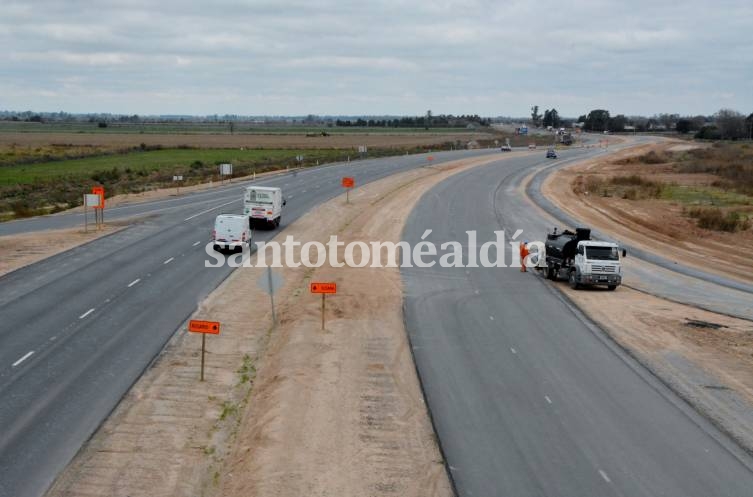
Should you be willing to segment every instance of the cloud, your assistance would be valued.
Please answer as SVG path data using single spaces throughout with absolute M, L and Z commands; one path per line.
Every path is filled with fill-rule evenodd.
M 688 0 L 682 4 L 650 1 L 582 0 L 562 1 L 482 0 L 375 0 L 364 4 L 332 0 L 187 2 L 176 0 L 158 2 L 102 0 L 93 8 L 89 2 L 41 0 L 35 2 L 5 1 L 0 19 L 0 88 L 6 89 L 0 106 L 19 109 L 120 112 L 124 113 L 355 114 L 421 114 L 430 108 L 436 113 L 477 113 L 483 115 L 525 115 L 534 103 L 543 108 L 557 107 L 561 114 L 576 116 L 598 106 L 626 114 L 665 112 L 712 113 L 723 105 L 748 113 L 753 109 L 753 42 L 749 37 L 753 8 L 744 0 L 724 0 L 714 7 L 702 0 Z

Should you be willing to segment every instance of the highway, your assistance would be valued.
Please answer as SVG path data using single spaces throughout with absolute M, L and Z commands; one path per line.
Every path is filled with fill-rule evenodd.
M 541 281 L 512 271 L 458 270 L 437 269 L 406 273 L 406 318 L 429 402 L 450 464 L 455 454 L 465 456 L 463 439 L 476 440 L 489 464 L 463 463 L 452 472 L 458 484 L 478 480 L 472 474 L 490 478 L 485 487 L 468 486 L 473 495 L 498 495 L 500 464 L 520 456 L 503 452 L 491 457 L 492 443 L 516 443 L 519 451 L 530 448 L 544 470 L 524 458 L 509 467 L 532 470 L 509 478 L 511 495 L 600 495 L 592 492 L 528 492 L 528 484 L 541 478 L 556 483 L 569 468 L 588 475 L 589 488 L 623 489 L 623 470 L 643 476 L 643 466 L 619 466 L 618 448 L 606 441 L 626 443 L 630 458 L 659 459 L 702 442 L 714 449 L 720 476 L 728 475 L 749 483 L 745 457 L 648 374 L 616 353 L 584 319 L 572 311 Z M 0 425 L 0 497 L 40 496 L 201 301 L 230 274 L 231 268 L 204 268 L 205 250 L 216 214 L 240 211 L 244 182 L 177 197 L 119 207 L 106 211 L 106 220 L 133 219 L 133 224 L 124 230 L 0 277 Z M 461 240 L 465 230 L 477 229 L 489 236 L 495 227 L 525 223 L 526 234 L 544 232 L 552 222 L 523 206 L 521 182 L 529 173 L 604 153 L 596 148 L 563 151 L 561 161 L 547 161 L 540 155 L 499 155 L 506 160 L 452 177 L 424 196 L 405 230 L 408 241 L 422 228 L 434 228 L 431 240 L 446 236 Z M 357 186 L 429 163 L 425 154 L 333 165 L 259 179 L 256 184 L 282 187 L 288 200 L 282 228 L 319 204 L 341 194 L 340 177 L 354 176 Z M 640 429 L 654 416 L 672 425 L 667 433 L 693 436 L 646 455 L 641 449 L 642 437 L 628 437 L 625 430 Z M 70 213 L 0 224 L 0 235 L 82 225 L 83 214 Z M 612 436 L 599 432 L 599 443 L 586 436 L 585 420 L 598 417 L 593 425 L 608 430 L 621 419 L 629 425 Z M 459 158 L 500 152 L 483 150 L 433 153 L 432 165 Z M 574 424 L 529 435 L 520 426 L 536 429 L 566 407 L 568 414 L 557 420 Z M 622 409 L 614 422 L 603 418 L 632 403 L 633 397 L 652 406 L 628 424 L 630 409 Z M 550 437 L 557 448 L 555 459 L 546 456 L 536 444 Z M 575 351 L 558 343 L 572 334 L 583 341 Z M 455 420 L 453 408 L 440 405 L 457 401 L 470 410 Z M 500 324 L 509 322 L 519 336 L 499 334 Z M 553 328 L 551 319 L 564 311 L 574 315 Z M 277 231 L 256 231 L 255 240 L 269 240 Z M 512 368 L 524 355 L 534 353 L 526 367 Z M 456 375 L 449 382 L 431 377 L 433 367 L 436 373 Z M 590 373 L 598 374 L 592 389 L 583 386 Z M 524 415 L 531 408 L 528 424 L 518 425 L 515 417 Z M 496 392 L 514 395 L 516 402 L 505 402 Z M 608 455 L 607 462 L 588 465 L 588 460 Z M 543 388 L 551 381 L 565 391 Z M 664 488 L 647 479 L 650 491 Z M 595 408 L 591 415 L 581 416 L 585 408 Z M 669 439 L 651 435 L 656 444 Z M 518 295 L 509 302 L 501 302 L 506 295 Z M 493 399 L 506 405 L 483 405 Z M 670 420 L 672 412 L 686 421 Z M 553 468 L 552 461 L 563 463 L 562 469 Z M 563 456 L 571 449 L 576 451 L 572 458 Z M 599 368 L 621 368 L 606 373 Z M 540 331 L 526 334 L 528 326 Z
M 203 298 L 230 274 L 231 268 L 205 268 L 205 244 L 209 242 L 214 217 L 220 213 L 240 213 L 243 183 L 235 183 L 209 191 L 106 210 L 106 220 L 136 218 L 135 223 L 126 229 L 0 277 L 0 427 L 0 497 L 36 497 L 43 494 L 59 472 L 88 439 Z M 366 160 L 317 168 L 261 179 L 256 184 L 282 187 L 288 202 L 282 214 L 283 227 L 319 204 L 341 194 L 340 177 L 353 176 L 358 186 L 388 175 L 429 164 L 426 154 L 383 159 Z M 0 224 L 0 235 L 82 225 L 82 214 L 71 213 Z M 482 150 L 432 153 L 434 164 L 458 158 L 500 152 Z M 269 240 L 277 231 L 255 231 L 254 240 Z
M 753 484 L 753 459 L 605 336 L 602 331 L 563 298 L 546 279 L 512 268 L 434 268 L 403 268 L 405 320 L 416 364 L 441 447 L 459 496 L 540 496 L 567 497 L 608 496 L 741 497 L 750 495 Z M 522 239 L 540 239 L 552 225 L 552 218 L 526 201 L 524 179 L 534 171 L 558 167 L 573 157 L 599 153 L 573 150 L 561 154 L 564 159 L 547 163 L 541 156 L 494 163 L 447 178 L 423 196 L 409 218 L 402 238 L 415 245 L 427 229 L 433 230 L 427 239 L 438 245 L 451 240 L 464 241 L 466 230 L 478 231 L 478 245 L 493 239 L 495 230 L 504 229 L 509 234 L 524 228 Z M 721 285 L 719 291 L 738 292 L 750 301 L 750 295 Z M 619 291 L 606 293 L 604 298 L 619 299 Z M 693 278 L 693 285 L 716 284 Z M 665 270 L 670 278 L 687 276 Z M 683 299 L 683 289 L 672 288 Z

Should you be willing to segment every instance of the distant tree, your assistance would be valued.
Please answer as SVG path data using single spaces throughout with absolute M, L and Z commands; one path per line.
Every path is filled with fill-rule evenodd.
M 746 122 L 747 132 L 748 132 L 747 137 L 752 140 L 753 140 L 753 113 L 752 113 L 746 118 Z
M 431 125 L 432 121 L 432 114 L 431 110 L 427 110 L 427 112 L 425 117 L 424 126 L 425 130 L 428 130 Z
M 536 105 L 531 108 L 531 117 L 533 125 L 537 127 L 539 126 L 540 122 L 542 116 L 539 113 L 539 107 L 540 106 Z
M 582 115 L 578 117 L 577 122 L 581 123 L 585 123 L 587 116 L 586 115 Z
M 107 122 L 101 121 L 99 122 L 98 123 L 98 127 L 101 128 L 107 128 L 108 126 Z
M 714 119 L 721 135 L 721 139 L 729 139 L 734 140 L 742 138 L 746 136 L 745 121 L 743 115 L 736 111 L 731 109 L 721 109 L 714 115 Z
M 676 122 L 675 128 L 678 133 L 685 134 L 689 133 L 693 128 L 693 122 L 689 119 L 681 119 Z
M 625 126 L 627 123 L 627 117 L 621 114 L 616 116 L 609 118 L 608 123 L 608 127 L 609 131 L 616 132 L 620 132 L 624 131 Z
M 542 126 L 547 127 L 552 126 L 551 121 L 551 113 L 549 109 L 546 109 L 544 112 L 542 122 Z
M 589 112 L 588 116 L 586 118 L 584 126 L 586 130 L 593 131 L 604 131 L 608 130 L 609 120 L 610 116 L 609 111 L 601 109 L 597 109 Z

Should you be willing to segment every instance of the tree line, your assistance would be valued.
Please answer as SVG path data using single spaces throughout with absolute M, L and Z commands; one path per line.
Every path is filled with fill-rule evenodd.
M 699 115 L 691 116 L 682 116 L 678 114 L 658 114 L 651 117 L 635 116 L 627 116 L 623 114 L 611 115 L 607 109 L 595 109 L 585 114 L 579 116 L 575 122 L 585 130 L 593 132 L 615 132 L 634 131 L 638 132 L 663 131 L 675 131 L 682 134 L 694 133 L 695 138 L 701 139 L 726 140 L 753 139 L 753 112 L 747 116 L 735 110 L 724 108 L 710 116 Z M 562 119 L 556 109 L 546 110 L 541 114 L 538 106 L 532 106 L 531 111 L 531 120 L 534 126 L 540 126 L 556 128 L 562 126 L 568 127 L 572 124 L 570 120 Z

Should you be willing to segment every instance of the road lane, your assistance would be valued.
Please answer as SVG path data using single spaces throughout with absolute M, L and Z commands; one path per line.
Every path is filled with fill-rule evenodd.
M 209 242 L 214 217 L 221 212 L 240 212 L 243 182 L 224 186 L 215 190 L 106 210 L 105 220 L 139 217 L 133 226 L 0 277 L 0 427 L 0 497 L 36 497 L 42 494 L 57 475 L 115 406 L 202 299 L 230 274 L 231 268 L 205 268 L 204 244 Z M 355 176 L 357 186 L 406 170 L 429 164 L 425 154 L 370 160 L 304 170 L 300 172 L 265 178 L 254 184 L 285 187 L 284 193 L 290 199 L 282 214 L 283 227 L 321 203 L 341 194 L 340 177 Z M 82 222 L 79 214 L 65 214 L 0 224 L 0 234 L 77 226 Z M 496 150 L 433 153 L 433 164 L 492 153 Z M 279 232 L 255 230 L 255 241 L 268 240 Z
M 753 484 L 753 462 L 749 456 L 604 336 L 597 327 L 559 296 L 547 281 L 514 268 L 403 268 L 405 319 L 423 388 L 451 475 L 461 496 L 652 496 L 703 497 L 707 495 L 737 497 L 749 494 Z M 465 230 L 478 230 L 478 245 L 493 238 L 493 231 L 503 228 L 509 233 L 528 226 L 531 208 L 519 219 L 510 204 L 524 200 L 514 195 L 523 177 L 545 165 L 533 158 L 493 164 L 455 175 L 425 194 L 409 218 L 402 238 L 415 245 L 426 229 L 433 229 L 429 239 L 436 244 L 452 240 L 464 241 Z M 619 291 L 604 297 L 619 298 Z

